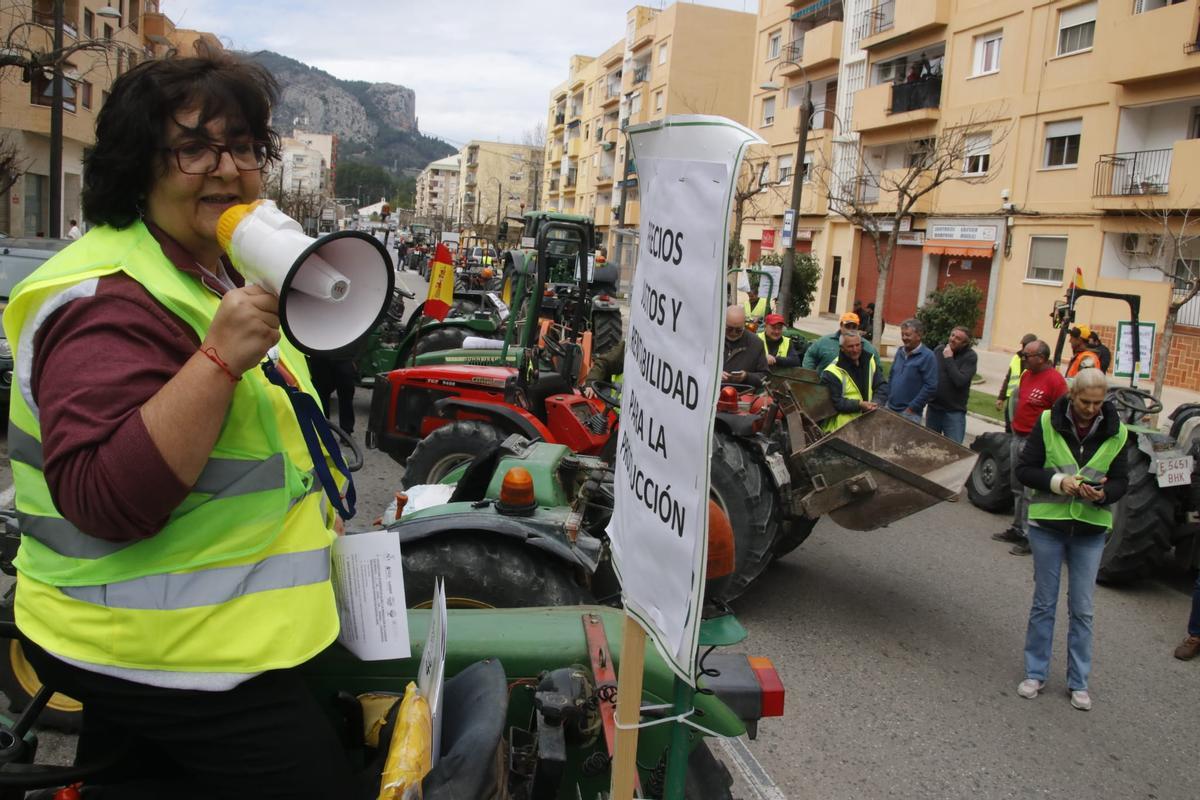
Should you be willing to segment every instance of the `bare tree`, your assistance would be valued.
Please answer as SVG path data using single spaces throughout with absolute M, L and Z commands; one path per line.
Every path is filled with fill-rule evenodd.
M 545 120 L 538 120 L 535 124 L 521 133 L 519 144 L 533 147 L 544 148 L 547 141 L 547 132 Z
M 1196 209 L 1162 209 L 1151 205 L 1137 208 L 1141 231 L 1134 235 L 1144 236 L 1147 243 L 1144 254 L 1131 257 L 1125 264 L 1132 270 L 1150 269 L 1161 273 L 1171 284 L 1166 316 L 1155 357 L 1154 384 L 1153 397 L 1160 399 L 1166 376 L 1169 355 L 1179 311 L 1200 293 L 1200 258 L 1190 257 L 1193 251 L 1200 242 L 1200 229 Z
M 0 198 L 4 197 L 9 190 L 24 173 L 31 163 L 30 159 L 24 157 L 21 150 L 15 142 L 10 139 L 8 135 L 2 135 L 0 139 Z
M 741 233 L 744 221 L 748 219 L 756 219 L 763 215 L 766 203 L 777 191 L 780 181 L 770 181 L 766 176 L 770 158 L 765 156 L 757 158 L 748 158 L 743 161 L 741 171 L 734 188 L 733 201 L 733 227 L 728 267 L 731 271 L 739 266 L 742 258 L 741 247 Z
M 813 183 L 828 197 L 830 210 L 870 236 L 878 268 L 875 302 L 877 307 L 872 333 L 876 342 L 880 340 L 885 317 L 885 301 L 896 244 L 895 234 L 920 200 L 947 183 L 983 184 L 995 180 L 1002 160 L 1002 145 L 1011 129 L 1002 112 L 984 114 L 975 111 L 959 124 L 943 128 L 937 137 L 916 139 L 900 145 L 893 145 L 890 153 L 859 147 L 855 152 L 854 177 L 847 180 L 840 178 L 829 163 L 817 163 L 812 170 Z M 980 147 L 985 138 L 988 145 Z

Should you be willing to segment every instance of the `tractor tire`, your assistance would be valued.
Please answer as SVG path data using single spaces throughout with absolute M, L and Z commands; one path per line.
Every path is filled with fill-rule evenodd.
M 436 578 L 444 578 L 448 607 L 467 608 L 511 608 L 578 605 L 595 602 L 589 591 L 575 581 L 569 565 L 542 551 L 499 534 L 473 533 L 451 533 L 402 544 L 405 594 L 411 608 L 430 607 Z
M 500 443 L 507 437 L 500 429 L 491 424 L 475 420 L 465 420 L 454 422 L 436 429 L 418 443 L 406 462 L 402 485 L 407 488 L 415 485 L 438 483 L 455 468 L 471 460 L 490 445 Z
M 606 353 L 615 348 L 621 340 L 623 332 L 621 315 L 619 311 L 605 311 L 593 311 L 591 320 L 592 340 L 592 353 L 597 354 Z
M 1175 507 L 1170 498 L 1159 488 L 1148 456 L 1139 450 L 1132 448 L 1129 452 L 1129 485 L 1126 495 L 1113 506 L 1113 528 L 1108 535 L 1097 578 L 1099 582 L 1112 585 L 1129 583 L 1146 576 L 1154 569 L 1166 563 L 1171 547 L 1171 535 L 1175 525 Z
M 415 355 L 438 351 L 456 349 L 461 347 L 467 335 L 467 330 L 460 328 L 440 328 L 420 336 L 417 340 L 414 349 Z
M 781 512 L 772 479 L 766 468 L 735 438 L 721 431 L 715 431 L 713 437 L 710 487 L 711 497 L 729 518 L 735 541 L 735 568 L 717 599 L 728 602 L 741 595 L 750 584 L 765 568 L 771 560 L 780 528 Z
M 782 532 L 775 543 L 773 549 L 773 558 L 778 559 L 788 554 L 800 546 L 811 534 L 818 520 L 801 517 L 792 520 L 789 524 L 783 524 Z
M 968 496 L 972 504 L 983 510 L 995 513 L 1004 513 L 1012 510 L 1014 501 L 1011 485 L 1011 467 L 1010 434 L 998 432 L 988 432 L 976 438 L 970 447 L 980 455 L 967 482 Z
M 20 640 L 10 639 L 0 662 L 0 689 L 9 700 L 9 710 L 13 715 L 25 709 L 29 702 L 42 685 L 33 668 L 26 658 Z M 82 725 L 82 704 L 66 695 L 55 693 L 38 718 L 38 727 L 48 727 L 67 733 L 78 733 Z

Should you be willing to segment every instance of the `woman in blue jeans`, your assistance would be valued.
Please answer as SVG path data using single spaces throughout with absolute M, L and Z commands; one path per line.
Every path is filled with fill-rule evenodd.
M 1063 563 L 1067 565 L 1069 618 L 1067 688 L 1073 707 L 1087 711 L 1093 704 L 1087 685 L 1092 661 L 1093 593 L 1107 532 L 1112 526 L 1111 506 L 1125 494 L 1128 483 L 1128 464 L 1124 450 L 1131 440 L 1112 403 L 1105 401 L 1107 379 L 1096 369 L 1082 369 L 1076 376 L 1069 393 L 1043 414 L 1024 445 L 1016 470 L 1018 481 L 1033 490 L 1029 503 L 1029 543 L 1033 554 L 1035 590 L 1028 622 L 1024 654 L 1025 678 L 1018 687 L 1019 696 L 1034 699 L 1045 686 L 1051 657 L 1056 608 Z

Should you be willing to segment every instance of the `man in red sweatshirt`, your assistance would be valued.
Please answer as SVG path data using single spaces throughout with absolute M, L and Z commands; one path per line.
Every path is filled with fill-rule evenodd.
M 1015 468 L 1026 439 L 1037 424 L 1043 411 L 1050 409 L 1056 401 L 1068 392 L 1066 380 L 1050 363 L 1050 347 L 1045 341 L 1035 340 L 1025 345 L 1020 354 L 1024 367 L 1017 389 L 1017 400 L 1011 424 L 1010 458 L 1013 471 L 1010 477 L 1014 498 L 1014 519 L 1009 528 L 992 536 L 994 540 L 1013 543 L 1010 553 L 1017 555 L 1030 555 L 1027 537 L 1028 521 L 1028 502 L 1024 486 L 1016 479 Z

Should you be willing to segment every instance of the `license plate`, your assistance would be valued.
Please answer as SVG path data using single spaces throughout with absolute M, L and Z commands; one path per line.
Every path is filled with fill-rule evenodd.
M 1190 455 L 1181 457 L 1160 459 L 1156 462 L 1157 472 L 1157 482 L 1160 487 L 1170 487 L 1190 484 L 1194 465 L 1194 458 Z
M 773 453 L 766 456 L 767 463 L 777 484 L 783 486 L 790 483 L 790 475 L 783 457 L 777 453 Z

